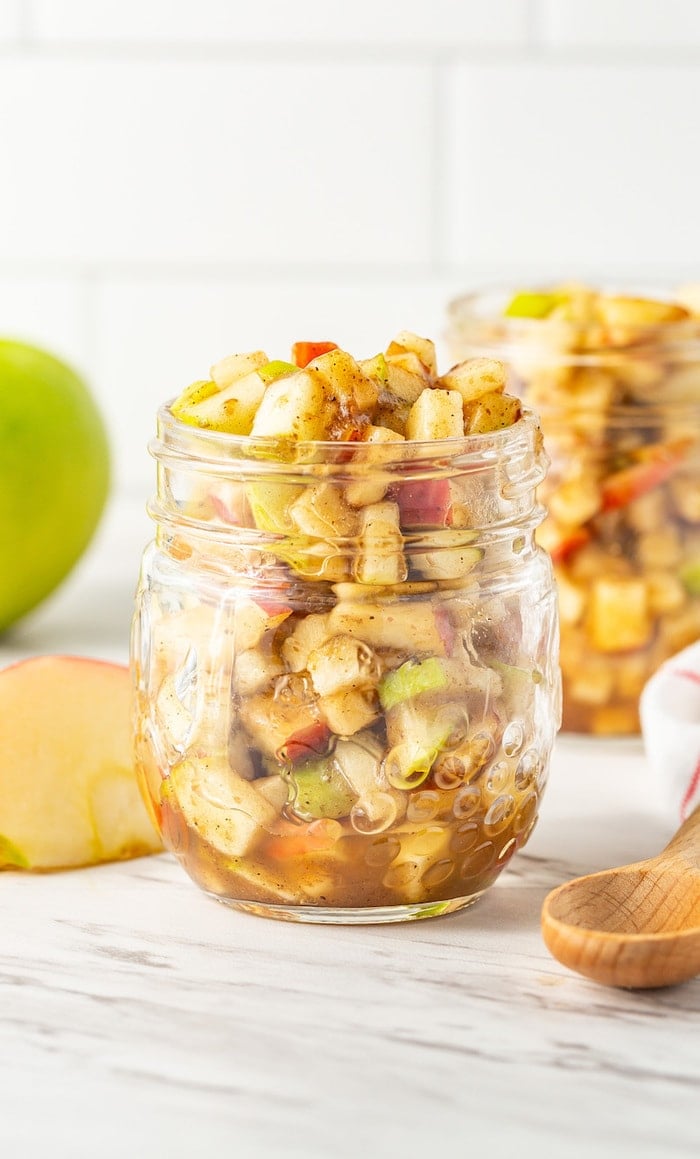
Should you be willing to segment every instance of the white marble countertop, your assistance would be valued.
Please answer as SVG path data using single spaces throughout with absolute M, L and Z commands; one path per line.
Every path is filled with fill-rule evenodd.
M 38 878 L 10 872 L 0 876 L 0 1153 L 9 1157 L 158 1156 L 315 1157 L 473 1155 L 476 1148 L 495 1156 L 694 1156 L 700 1155 L 700 978 L 677 989 L 644 994 L 603 989 L 568 972 L 549 956 L 539 934 L 539 910 L 546 891 L 571 876 L 656 853 L 671 834 L 651 790 L 641 747 L 637 742 L 590 742 L 560 737 L 540 823 L 530 843 L 480 903 L 458 915 L 403 926 L 324 928 L 268 921 L 232 911 L 200 894 L 169 855 Z M 123 504 L 111 512 L 95 549 L 60 595 L 0 647 L 0 665 L 33 652 L 71 651 L 124 659 L 134 569 L 148 529 L 139 512 Z

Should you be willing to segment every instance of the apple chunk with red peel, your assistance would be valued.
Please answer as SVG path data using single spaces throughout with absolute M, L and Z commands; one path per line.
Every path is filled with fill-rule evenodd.
M 453 515 L 453 501 L 449 478 L 435 478 L 397 484 L 392 490 L 400 509 L 402 528 L 417 529 L 429 527 L 448 527 L 452 525 Z
M 132 756 L 131 681 L 127 667 L 77 657 L 49 656 L 23 661 L 0 672 L 0 866 L 42 870 L 76 867 L 156 852 L 162 847 L 139 793 Z

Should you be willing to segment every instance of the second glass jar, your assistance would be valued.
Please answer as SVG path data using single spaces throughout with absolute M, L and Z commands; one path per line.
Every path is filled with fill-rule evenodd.
M 559 592 L 564 730 L 597 734 L 636 734 L 639 730 L 638 700 L 643 686 L 662 661 L 700 637 L 700 317 L 650 324 L 641 298 L 607 298 L 607 316 L 593 326 L 583 301 L 584 324 L 571 317 L 526 318 L 505 316 L 513 292 L 496 290 L 466 296 L 451 305 L 449 340 L 455 359 L 481 355 L 500 358 L 509 365 L 511 391 L 521 395 L 539 414 L 552 467 L 539 493 L 549 513 L 537 535 L 553 559 Z

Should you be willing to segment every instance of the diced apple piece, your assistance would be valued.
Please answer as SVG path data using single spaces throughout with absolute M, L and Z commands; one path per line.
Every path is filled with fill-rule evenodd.
M 381 353 L 371 358 L 359 361 L 358 366 L 365 375 L 378 383 L 380 387 L 386 386 L 388 381 L 388 374 L 387 363 L 384 354 Z
M 252 648 L 239 654 L 236 658 L 234 669 L 234 680 L 236 691 L 243 696 L 253 695 L 270 685 L 273 680 L 284 673 L 285 669 L 282 661 L 274 653 L 258 648 Z
M 301 341 L 293 344 L 292 349 L 292 357 L 297 367 L 304 369 L 309 363 L 322 355 L 334 350 L 338 349 L 337 344 L 327 341 L 314 342 L 308 341 Z
M 298 368 L 296 365 L 282 360 L 274 360 L 261 367 L 257 372 L 265 385 L 266 386 L 280 378 L 288 376 L 297 372 Z
M 586 608 L 586 593 L 585 588 L 569 579 L 562 571 L 556 577 L 557 583 L 559 612 L 562 623 L 568 625 L 575 625 L 581 622 Z
M 437 363 L 435 345 L 431 340 L 423 338 L 409 331 L 400 331 L 389 345 L 387 349 L 387 355 L 401 354 L 407 352 L 415 354 L 433 378 L 437 375 Z
M 181 393 L 173 404 L 171 410 L 176 417 L 181 418 L 184 411 L 185 415 L 190 408 L 209 398 L 218 391 L 217 384 L 210 380 L 196 380 Z
M 266 609 L 264 605 L 254 600 L 241 600 L 236 603 L 235 609 L 234 628 L 235 652 L 243 652 L 258 646 L 267 632 L 279 626 L 291 613 L 291 608 L 282 606 L 272 612 Z
M 279 748 L 275 754 L 278 760 L 284 763 L 294 763 L 312 758 L 316 755 L 324 755 L 328 749 L 330 738 L 329 728 L 326 722 L 319 720 L 291 734 Z
M 548 317 L 551 313 L 562 301 L 562 296 L 559 292 L 526 291 L 516 293 L 504 311 L 504 316 L 518 318 L 540 319 Z
M 450 480 L 446 478 L 437 478 L 399 484 L 395 489 L 400 511 L 401 526 L 408 529 L 432 527 L 440 528 L 450 526 L 452 522 L 453 499 Z
M 7 865 L 36 870 L 68 868 L 151 853 L 162 848 L 139 793 L 132 752 L 131 681 L 127 667 L 74 657 L 48 656 L 26 660 L 0 672 L 0 749 L 3 755 L 0 777 L 0 867 Z
M 666 615 L 661 621 L 659 626 L 664 654 L 671 655 L 696 642 L 700 637 L 700 603 L 694 601 L 688 606 L 673 615 Z
M 361 526 L 359 538 L 360 543 L 355 568 L 355 576 L 358 582 L 366 584 L 394 584 L 402 582 L 407 576 L 407 568 L 403 553 L 403 537 L 399 523 L 399 509 L 397 504 L 385 501 L 380 503 L 369 505 L 361 510 Z
M 354 507 L 367 506 L 381 501 L 386 493 L 388 483 L 373 480 L 367 481 L 358 479 L 350 482 L 346 485 L 345 496 L 347 503 Z M 384 427 L 371 425 L 364 429 L 362 441 L 364 444 L 383 445 L 405 441 L 403 435 Z M 363 464 L 363 473 L 372 474 L 372 470 L 367 471 Z
M 195 831 L 200 838 L 224 856 L 245 856 L 266 829 L 275 823 L 279 812 L 265 796 L 257 791 L 255 784 L 236 775 L 227 764 L 216 758 L 208 758 L 182 762 L 173 768 L 169 776 L 163 783 L 161 793 L 163 810 L 174 809 L 181 814 L 187 826 Z
M 504 364 L 497 360 L 486 358 L 475 358 L 459 363 L 438 380 L 439 386 L 451 391 L 457 391 L 465 404 L 474 403 L 485 395 L 504 392 L 506 382 L 506 372 Z
M 406 435 L 406 423 L 410 412 L 411 404 L 398 399 L 385 391 L 380 397 L 380 401 L 373 419 L 374 425 L 382 427 L 395 432 L 405 439 Z
M 458 579 L 468 574 L 481 560 L 484 554 L 484 550 L 469 543 L 469 533 L 462 530 L 440 532 L 439 543 L 432 544 L 429 550 L 424 552 L 415 550 L 418 544 L 414 544 L 414 550 L 411 557 L 413 565 L 427 578 L 437 580 Z
M 268 364 L 269 360 L 266 354 L 261 351 L 256 351 L 251 353 L 230 355 L 221 360 L 211 367 L 210 374 L 218 389 L 222 390 L 228 387 L 235 381 Z
M 376 696 L 370 688 L 349 688 L 331 695 L 319 697 L 319 709 L 332 733 L 338 736 L 348 737 L 370 726 L 379 716 L 379 706 Z
M 390 396 L 393 405 L 404 403 L 411 406 L 425 389 L 430 387 L 426 371 L 419 359 L 415 356 L 398 356 L 386 356 L 385 360 L 387 373 L 386 389 Z M 409 359 L 408 366 L 404 363 Z
M 330 626 L 328 614 L 313 613 L 303 617 L 295 626 L 293 631 L 284 642 L 281 649 L 283 658 L 288 668 L 293 672 L 300 672 L 307 669 L 308 659 L 311 653 L 322 646 L 327 639 L 335 634 L 334 629 Z
M 670 523 L 653 531 L 647 532 L 639 536 L 636 547 L 636 556 L 639 563 L 645 572 L 656 567 L 661 563 L 668 567 L 678 566 L 682 561 L 684 552 L 683 543 L 677 527 Z
M 277 813 L 281 813 L 289 798 L 289 788 L 287 780 L 278 774 L 257 778 L 255 782 L 255 790 L 274 808 Z
M 344 776 L 336 760 L 330 756 L 320 760 L 312 761 L 295 768 L 290 777 L 295 795 L 292 804 L 295 813 L 306 820 L 321 819 L 339 819 L 349 814 L 357 798 L 356 794 Z
M 307 667 L 316 693 L 320 696 L 329 696 L 351 689 L 373 689 L 378 683 L 381 667 L 377 657 L 368 645 L 350 635 L 336 635 L 325 641 L 310 653 L 307 660 Z
M 566 527 L 576 527 L 586 523 L 601 510 L 602 501 L 600 489 L 594 478 L 584 476 L 566 480 L 550 494 L 548 501 L 548 509 L 558 523 Z
M 196 402 L 183 403 L 180 399 L 172 410 L 181 420 L 199 427 L 242 436 L 250 433 L 256 413 L 265 392 L 265 385 L 259 373 L 253 371 L 243 377 L 237 378 L 228 386 Z
M 280 534 L 287 534 L 294 528 L 289 511 L 292 504 L 303 493 L 304 487 L 293 483 L 265 482 L 247 483 L 246 490 L 247 500 L 256 525 L 259 530 Z
M 255 780 L 256 771 L 248 743 L 244 733 L 240 730 L 230 732 L 227 748 L 227 756 L 229 765 L 233 774 L 247 781 Z
M 673 303 L 647 299 L 619 296 L 599 295 L 596 305 L 597 313 L 601 321 L 607 328 L 625 330 L 652 327 L 682 320 L 688 317 L 689 313 L 683 306 Z
M 289 514 L 295 526 L 303 533 L 313 537 L 324 538 L 328 537 L 335 538 L 351 536 L 356 533 L 358 524 L 358 514 L 347 504 L 341 487 L 328 483 L 321 483 L 305 489 L 289 508 Z
M 695 592 L 688 588 L 684 588 L 684 572 L 682 568 L 678 576 L 669 571 L 658 569 L 650 570 L 645 574 L 650 613 L 654 616 L 663 616 L 671 612 L 675 612 L 682 608 L 687 599 L 687 594 L 700 595 L 700 566 L 697 572 L 697 586 Z
M 166 739 L 168 746 L 172 746 L 176 751 L 183 752 L 194 724 L 193 713 L 186 708 L 178 692 L 177 678 L 168 675 L 162 682 L 155 698 L 155 716 L 158 728 Z
M 310 440 L 322 440 L 326 437 L 329 406 L 321 378 L 307 370 L 300 370 L 296 374 L 276 380 L 266 389 L 254 420 L 251 432 L 253 436 L 299 441 Z
M 406 435 L 408 439 L 419 441 L 455 438 L 464 436 L 464 425 L 462 399 L 458 391 L 427 388 L 423 391 L 410 410 L 406 425 Z
M 340 601 L 328 616 L 328 626 L 332 632 L 347 633 L 363 641 L 375 649 L 394 649 L 414 655 L 422 653 L 445 655 L 445 644 L 436 620 L 436 610 L 432 604 L 414 602 L 410 605 L 395 603 L 383 604 L 357 601 L 349 602 Z
M 615 579 L 596 579 L 591 587 L 587 629 L 593 647 L 600 652 L 607 653 L 626 651 L 646 646 L 651 638 L 652 624 L 649 612 L 647 588 L 644 579 L 619 580 Z
M 468 417 L 467 421 L 468 433 L 472 435 L 489 433 L 512 426 L 520 418 L 521 410 L 521 404 L 517 398 L 495 392 L 482 396 Z
M 334 751 L 335 760 L 357 796 L 356 808 L 361 810 L 373 831 L 385 828 L 392 824 L 405 808 L 405 798 L 387 785 L 382 772 L 383 746 L 371 732 L 355 734 L 352 738 L 339 740 Z
M 379 397 L 379 388 L 376 382 L 365 374 L 349 353 L 335 349 L 313 360 L 308 366 L 308 371 L 314 373 L 323 383 L 327 396 L 334 398 L 344 416 L 351 418 L 358 415 L 371 418 Z
M 429 385 L 429 372 L 427 367 L 415 352 L 406 350 L 395 349 L 386 351 L 385 358 L 388 366 L 400 368 L 410 374 L 422 379 L 425 385 Z
M 277 679 L 271 691 L 246 698 L 242 701 L 239 711 L 241 722 L 260 752 L 283 762 L 301 759 L 312 752 L 321 753 L 327 748 L 328 728 L 320 719 L 317 705 L 308 678 L 301 674 L 293 676 L 284 676 Z
M 216 518 L 225 523 L 233 526 L 242 527 L 249 525 L 250 515 L 246 494 L 245 485 L 240 482 L 232 482 L 223 480 L 217 482 L 207 493 Z
M 387 712 L 387 737 L 390 748 L 384 763 L 384 773 L 390 785 L 400 791 L 418 786 L 427 777 L 438 755 L 454 732 L 454 722 L 449 713 L 437 715 L 432 711 L 420 712 L 413 701 L 406 701 Z
M 409 661 L 385 675 L 379 685 L 379 697 L 383 710 L 388 710 L 405 700 L 413 698 L 427 692 L 440 691 L 448 685 L 448 679 L 444 666 L 437 657 L 429 657 L 421 662 Z

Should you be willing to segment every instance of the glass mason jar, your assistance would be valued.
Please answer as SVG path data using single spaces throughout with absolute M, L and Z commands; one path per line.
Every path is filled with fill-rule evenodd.
M 298 443 L 286 463 L 271 440 L 238 437 L 184 426 L 164 407 L 152 451 L 158 462 L 158 493 L 149 510 L 158 530 L 144 557 L 133 627 L 137 759 L 142 787 L 164 841 L 203 890 L 240 909 L 275 917 L 324 922 L 383 922 L 443 914 L 466 906 L 481 895 L 533 831 L 561 713 L 556 606 L 550 560 L 533 540 L 542 513 L 534 498 L 546 467 L 537 420 L 529 413 L 507 431 L 438 443 Z M 339 510 L 347 519 L 338 535 Z
M 539 492 L 548 514 L 537 535 L 552 556 L 559 594 L 564 730 L 597 734 L 636 734 L 639 730 L 638 702 L 643 686 L 662 661 L 700 637 L 700 320 L 690 318 L 653 325 L 622 305 L 606 325 L 583 325 L 557 318 L 514 318 L 503 316 L 513 292 L 496 290 L 465 296 L 450 305 L 449 343 L 455 359 L 481 355 L 502 359 L 509 367 L 509 389 L 527 400 L 539 415 L 552 468 Z

